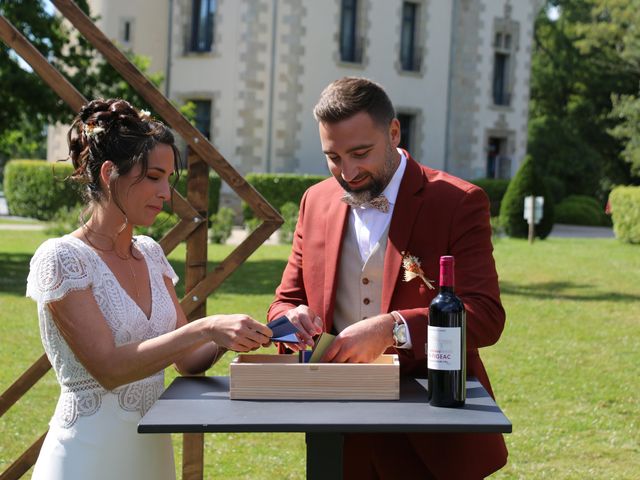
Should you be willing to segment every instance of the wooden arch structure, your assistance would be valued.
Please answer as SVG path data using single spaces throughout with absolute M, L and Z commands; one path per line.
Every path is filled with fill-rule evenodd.
M 180 242 L 187 240 L 185 294 L 180 303 L 189 320 L 206 316 L 206 297 L 219 287 L 283 222 L 282 217 L 226 160 L 212 145 L 125 56 L 93 23 L 72 0 L 50 0 L 60 12 L 103 56 L 189 146 L 187 192 L 187 200 L 177 192 L 173 192 L 174 211 L 180 218 L 180 222 L 159 241 L 165 253 L 170 253 Z M 208 167 L 213 168 L 224 181 L 247 203 L 263 223 L 211 271 L 207 272 Z M 73 112 L 77 112 L 87 101 L 65 77 L 50 64 L 29 41 L 4 17 L 0 14 L 0 38 L 20 55 L 47 84 L 63 99 Z M 52 366 L 44 354 L 0 395 L 0 417 L 43 377 Z M 203 434 L 184 434 L 182 479 L 203 479 Z M 46 432 L 0 475 L 0 480 L 19 479 L 34 465 L 45 437 Z

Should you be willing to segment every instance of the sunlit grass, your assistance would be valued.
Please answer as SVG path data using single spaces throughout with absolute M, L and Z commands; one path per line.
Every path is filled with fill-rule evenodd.
M 635 479 L 640 468 L 639 400 L 637 375 L 640 353 L 640 249 L 611 240 L 593 239 L 549 239 L 529 246 L 525 241 L 502 239 L 497 242 L 495 253 L 507 316 L 506 328 L 498 344 L 481 351 L 499 404 L 513 423 L 513 433 L 506 436 L 510 452 L 509 465 L 491 478 L 502 479 L 556 478 L 561 479 L 603 478 Z M 30 256 L 45 238 L 43 232 L 0 231 L 0 362 L 0 390 L 4 391 L 42 352 L 38 331 L 35 304 L 23 295 Z M 205 434 L 205 478 L 300 479 L 305 477 L 305 447 L 303 434 L 229 434 Z M 263 246 L 207 301 L 207 313 L 245 312 L 263 321 L 289 252 L 287 246 Z M 0 472 L 45 430 L 59 391 L 51 372 L 0 420 Z M 180 247 L 169 257 L 181 277 L 184 269 L 184 247 Z M 231 251 L 232 247 L 210 246 L 209 257 L 213 265 Z M 228 354 L 207 374 L 226 375 L 232 355 Z M 173 436 L 178 466 L 181 458 L 181 436 Z M 175 377 L 175 371 L 168 369 L 167 382 Z

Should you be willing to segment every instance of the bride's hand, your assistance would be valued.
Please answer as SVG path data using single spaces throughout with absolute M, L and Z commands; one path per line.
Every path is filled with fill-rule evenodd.
M 268 346 L 272 335 L 271 330 L 261 323 L 244 314 L 233 314 L 229 315 L 215 315 L 204 318 L 208 323 L 210 335 L 215 343 L 225 348 L 239 352 L 246 352 L 258 349 L 262 346 Z

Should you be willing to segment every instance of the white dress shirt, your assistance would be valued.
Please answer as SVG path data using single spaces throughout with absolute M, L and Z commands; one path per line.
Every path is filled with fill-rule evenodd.
M 389 202 L 389 210 L 385 213 L 374 208 L 362 206 L 358 207 L 351 207 L 351 214 L 349 220 L 349 229 L 354 229 L 362 261 L 366 262 L 375 246 L 389 226 L 393 213 L 401 181 L 405 171 L 407 162 L 407 158 L 401 149 L 397 149 L 401 157 L 400 162 L 394 174 L 382 194 L 386 197 Z M 398 345 L 397 348 L 401 348 L 408 349 L 412 346 L 408 327 L 406 327 L 407 342 L 402 345 Z M 403 322 L 406 324 L 406 320 L 398 313 Z
M 354 228 L 360 253 L 363 262 L 366 262 L 372 251 L 389 225 L 392 217 L 400 185 L 406 166 L 407 160 L 402 150 L 397 149 L 401 156 L 400 162 L 396 170 L 389 183 L 382 193 L 386 197 L 389 202 L 389 210 L 385 213 L 374 208 L 361 206 L 359 207 L 351 207 L 350 228 Z

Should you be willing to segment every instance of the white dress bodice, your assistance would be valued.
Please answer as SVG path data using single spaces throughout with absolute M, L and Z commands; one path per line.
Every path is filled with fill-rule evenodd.
M 153 338 L 175 329 L 177 316 L 174 304 L 164 282 L 164 277 L 170 278 L 175 285 L 178 279 L 159 245 L 151 238 L 144 236 L 135 236 L 135 245 L 142 254 L 148 269 L 152 300 L 152 311 L 149 319 L 121 286 L 112 272 L 98 254 L 78 238 L 68 235 L 48 240 L 39 247 L 31 261 L 27 285 L 27 295 L 37 301 L 40 331 L 43 345 L 61 387 L 61 394 L 52 420 L 58 427 L 69 428 L 81 417 L 95 414 L 101 407 L 103 397 L 108 392 L 90 374 L 79 361 L 59 331 L 47 304 L 59 300 L 72 291 L 90 288 L 104 318 L 112 332 L 117 346 Z M 119 387 L 109 392 L 117 396 L 119 408 L 129 412 L 138 412 L 142 416 L 157 399 L 164 389 L 164 372 Z

